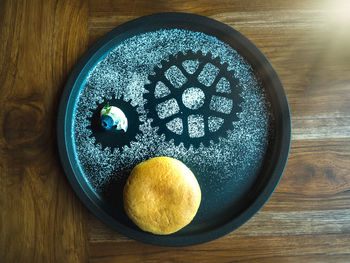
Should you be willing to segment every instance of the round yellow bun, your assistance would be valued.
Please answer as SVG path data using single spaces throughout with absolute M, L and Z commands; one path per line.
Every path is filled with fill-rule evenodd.
M 143 230 L 155 234 L 164 235 L 174 233 L 189 224 L 196 214 L 200 204 L 201 198 L 201 193 L 199 185 L 194 175 L 188 167 L 180 161 L 169 157 L 157 157 L 148 160 L 137 165 L 132 171 L 128 179 L 124 188 L 124 209 L 133 222 Z

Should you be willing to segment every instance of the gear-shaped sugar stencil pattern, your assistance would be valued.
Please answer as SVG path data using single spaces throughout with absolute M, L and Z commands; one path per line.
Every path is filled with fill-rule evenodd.
M 234 76 L 234 71 L 228 69 L 228 63 L 221 63 L 219 57 L 213 58 L 210 52 L 204 55 L 200 50 L 196 53 L 189 51 L 185 53 L 180 52 L 175 55 L 170 55 L 168 61 L 163 60 L 160 67 L 154 69 L 155 74 L 149 76 L 150 84 L 145 85 L 145 89 L 149 92 L 144 95 L 147 100 L 145 107 L 148 111 L 148 116 L 153 119 L 153 125 L 159 128 L 158 132 L 165 135 L 168 140 L 174 139 L 176 145 L 183 143 L 185 147 L 193 146 L 198 147 L 201 143 L 205 146 L 209 145 L 210 141 L 217 142 L 220 137 L 226 137 L 226 132 L 233 129 L 233 122 L 239 120 L 238 113 L 242 111 L 240 104 L 243 100 L 239 95 L 242 90 L 237 79 Z
M 141 123 L 138 112 L 137 111 L 137 107 L 133 107 L 130 103 L 126 101 L 122 98 L 118 99 L 115 98 L 111 99 L 104 99 L 103 103 L 98 104 L 96 108 L 90 109 L 92 116 L 88 120 L 90 124 L 86 127 L 92 131 L 90 137 L 95 138 L 95 145 L 101 144 L 103 150 L 107 147 L 109 147 L 113 150 L 115 147 L 120 149 L 125 145 L 130 146 L 130 142 L 136 140 L 135 138 L 138 133 L 140 133 L 139 127 Z M 126 132 L 122 130 L 116 130 L 112 128 L 111 130 L 105 130 L 101 127 L 100 120 L 100 114 L 101 110 L 107 103 L 111 106 L 115 106 L 121 109 L 127 117 L 128 121 L 128 128 Z

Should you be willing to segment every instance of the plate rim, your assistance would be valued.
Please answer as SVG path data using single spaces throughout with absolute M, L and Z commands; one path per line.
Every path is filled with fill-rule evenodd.
M 219 238 L 233 231 L 242 225 L 255 215 L 264 205 L 270 198 L 277 186 L 283 174 L 287 161 L 290 149 L 291 139 L 291 119 L 289 106 L 283 86 L 274 68 L 266 57 L 249 39 L 233 28 L 219 21 L 203 16 L 188 13 L 170 12 L 149 15 L 137 18 L 118 26 L 98 40 L 92 47 L 88 49 L 74 67 L 64 88 L 59 105 L 57 121 L 57 139 L 59 155 L 61 163 L 67 178 L 73 189 L 79 198 L 88 209 L 102 222 L 114 230 L 130 238 L 146 243 L 164 246 L 184 246 L 200 244 Z M 75 86 L 80 75 L 86 66 L 98 52 L 101 49 L 107 45 L 118 35 L 131 29 L 145 22 L 152 21 L 154 19 L 169 19 L 179 19 L 191 21 L 195 19 L 197 22 L 208 23 L 221 29 L 245 44 L 248 48 L 253 50 L 263 64 L 267 66 L 273 82 L 279 87 L 278 94 L 283 109 L 281 121 L 282 134 L 281 145 L 279 151 L 279 162 L 275 164 L 272 175 L 268 179 L 268 183 L 262 188 L 261 192 L 251 205 L 236 217 L 217 227 L 206 232 L 198 234 L 193 234 L 189 237 L 168 235 L 164 236 L 153 235 L 145 232 L 136 231 L 116 221 L 88 197 L 86 190 L 82 186 L 74 172 L 74 171 L 80 168 L 70 159 L 67 143 L 67 132 L 66 119 L 68 103 L 71 98 L 71 93 Z

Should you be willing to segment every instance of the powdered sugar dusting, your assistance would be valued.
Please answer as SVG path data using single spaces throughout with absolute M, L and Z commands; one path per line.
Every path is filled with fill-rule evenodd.
M 212 64 L 211 63 L 207 63 L 203 68 L 198 77 L 198 81 L 204 85 L 208 87 L 213 83 L 215 79 L 219 72 L 219 69 Z
M 182 95 L 182 101 L 185 106 L 190 109 L 199 109 L 204 103 L 205 95 L 203 91 L 199 88 L 192 87 L 185 90 Z
M 155 98 L 161 98 L 165 97 L 171 93 L 169 89 L 163 82 L 159 81 L 158 81 L 157 85 L 156 85 L 154 94 Z
M 178 118 L 174 118 L 173 120 L 169 121 L 166 125 L 168 129 L 176 134 L 181 135 L 183 132 L 183 124 L 182 119 Z
M 101 192 L 110 181 L 127 176 L 127 172 L 140 162 L 155 156 L 170 156 L 181 160 L 193 170 L 200 182 L 210 188 L 213 182 L 221 182 L 223 186 L 227 180 L 234 180 L 239 181 L 257 172 L 262 163 L 267 147 L 269 135 L 269 124 L 272 118 L 264 92 L 250 67 L 240 55 L 230 47 L 217 39 L 199 32 L 173 29 L 145 33 L 125 40 L 108 53 L 91 71 L 81 89 L 75 108 L 73 126 L 74 140 L 78 162 L 85 173 L 86 179 L 97 192 Z M 227 70 L 234 70 L 234 75 L 238 80 L 243 90 L 240 96 L 245 100 L 241 103 L 242 111 L 239 115 L 240 120 L 232 123 L 232 129 L 227 132 L 227 136 L 211 143 L 208 147 L 201 146 L 197 148 L 191 147 L 185 148 L 183 144 L 175 145 L 173 140 L 166 140 L 165 136 L 158 133 L 158 126 L 147 116 L 146 103 L 143 94 L 147 92 L 144 87 L 149 82 L 148 76 L 152 74 L 155 66 L 161 67 L 161 61 L 168 60 L 169 55 L 189 51 L 196 52 L 200 49 L 204 55 L 211 51 L 213 58 L 219 57 L 221 62 L 229 65 Z M 128 101 L 131 105 L 136 107 L 141 123 L 139 133 L 129 146 L 125 146 L 121 149 L 102 149 L 101 145 L 96 144 L 90 130 L 86 127 L 90 124 L 87 118 L 92 116 L 91 110 L 104 100 L 113 96 Z M 205 120 L 199 115 L 188 116 L 190 137 L 206 136 L 204 130 Z M 176 66 L 166 73 L 167 79 L 179 89 L 186 82 L 186 78 Z M 178 107 L 173 100 L 167 100 L 165 104 L 156 111 L 164 118 L 178 112 Z M 208 87 L 214 80 L 215 68 L 208 68 L 208 75 L 204 75 L 200 78 Z M 182 132 L 183 126 L 182 121 L 178 119 L 166 126 L 176 132 Z M 215 130 L 222 124 L 222 120 L 213 118 L 208 123 L 209 130 Z M 198 66 L 195 61 L 183 63 L 185 71 L 194 72 Z M 218 107 L 227 100 L 222 100 L 216 108 L 227 113 L 228 109 L 232 109 L 232 105 Z M 217 90 L 227 91 L 227 84 L 218 82 Z M 218 186 L 212 191 L 221 191 Z M 164 90 L 157 95 L 164 96 Z M 254 168 L 247 169 L 247 165 Z M 221 172 L 217 173 L 218 168 Z
M 193 74 L 197 69 L 199 65 L 199 61 L 197 60 L 185 60 L 182 64 L 183 68 L 190 74 Z
M 188 118 L 188 123 L 189 137 L 194 138 L 199 138 L 204 136 L 205 134 L 204 125 L 204 117 L 201 115 L 190 115 Z
M 216 86 L 216 91 L 220 93 L 227 93 L 227 94 L 231 93 L 230 84 L 228 80 L 226 78 L 222 77 L 218 82 Z
M 156 108 L 158 115 L 160 119 L 163 119 L 178 113 L 180 109 L 179 108 L 177 101 L 173 98 L 171 99 L 170 99 L 157 105 Z
M 165 75 L 166 77 L 175 88 L 179 88 L 183 86 L 186 83 L 187 79 L 183 74 L 180 69 L 175 66 L 171 66 L 165 73 Z
M 210 116 L 208 118 L 208 127 L 210 132 L 214 132 L 218 130 L 224 122 L 224 119 L 218 117 Z
M 225 97 L 217 96 L 213 95 L 211 99 L 210 104 L 209 106 L 211 110 L 222 113 L 227 114 L 231 113 L 233 105 L 233 101 L 230 99 Z

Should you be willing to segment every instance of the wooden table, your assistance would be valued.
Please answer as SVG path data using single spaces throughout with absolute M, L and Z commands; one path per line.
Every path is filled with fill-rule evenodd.
M 348 0 L 339 1 L 327 0 L 262 0 L 238 1 L 210 0 L 185 1 L 181 0 L 166 1 L 128 0 L 111 1 L 105 0 L 76 1 L 52 0 L 38 1 L 0 0 L 0 206 L 0 262 L 214 262 L 335 262 L 350 262 L 350 5 Z M 76 62 L 93 43 L 107 32 L 124 22 L 144 15 L 166 11 L 177 11 L 201 14 L 221 21 L 237 29 L 255 43 L 271 61 L 284 84 L 291 108 L 293 129 L 291 152 L 285 173 L 273 196 L 256 216 L 236 231 L 220 239 L 204 244 L 190 247 L 168 248 L 143 244 L 129 239 L 111 230 L 90 214 L 78 199 L 70 187 L 59 163 L 56 142 L 55 125 L 58 103 L 66 80 Z

